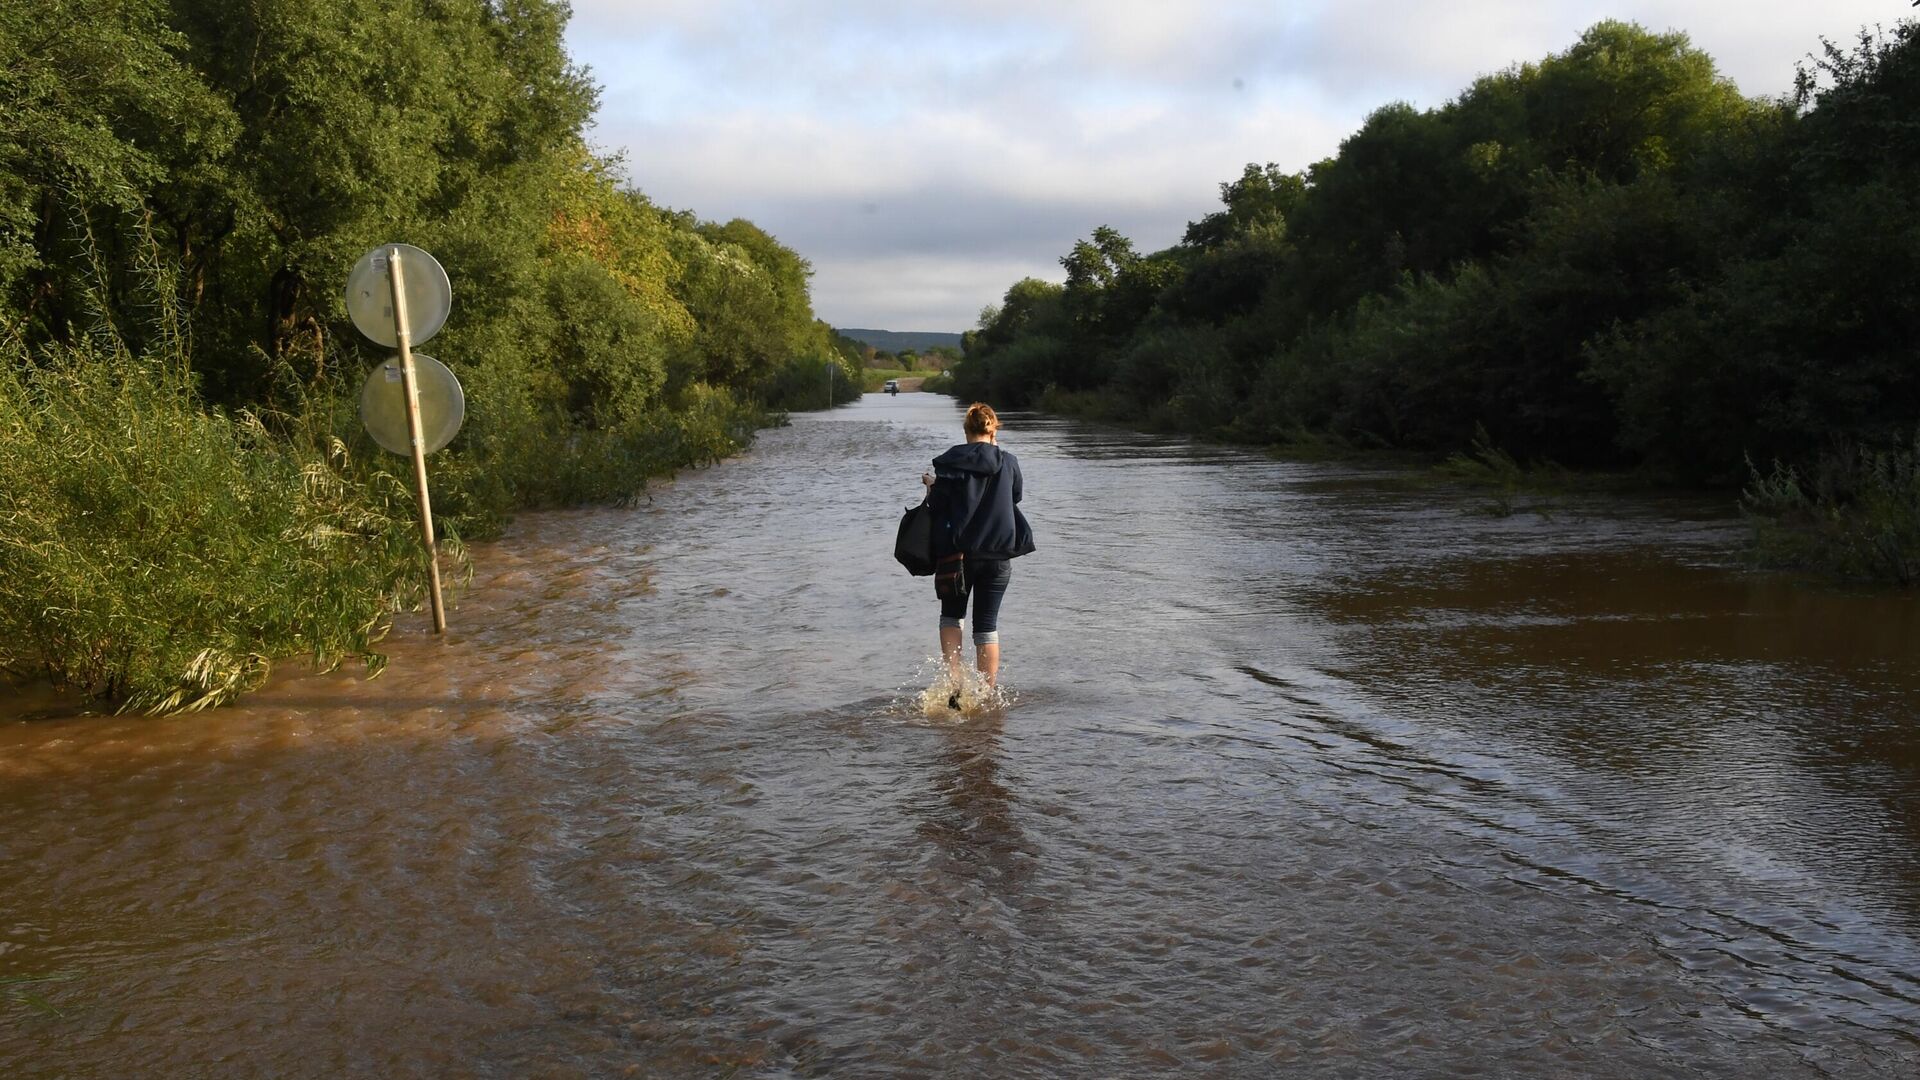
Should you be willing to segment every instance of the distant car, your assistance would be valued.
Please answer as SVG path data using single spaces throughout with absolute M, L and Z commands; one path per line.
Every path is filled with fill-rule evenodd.
M 883 391 L 891 395 L 897 395 L 899 392 L 898 380 L 890 379 L 885 382 L 883 387 Z

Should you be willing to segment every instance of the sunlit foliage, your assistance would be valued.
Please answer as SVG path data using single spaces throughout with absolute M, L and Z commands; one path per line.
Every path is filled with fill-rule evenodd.
M 635 497 L 652 477 L 734 453 L 791 386 L 811 388 L 838 355 L 810 309 L 807 262 L 748 221 L 715 224 L 656 206 L 583 141 L 597 91 L 562 47 L 567 7 L 553 0 L 45 0 L 0 4 L 0 331 L 11 412 L 0 452 L 20 469 L 0 545 L 44 563 L 10 563 L 8 617 L 42 621 L 1 627 L 0 663 L 37 668 L 86 691 L 152 708 L 218 701 L 255 683 L 266 660 L 289 651 L 365 652 L 385 609 L 408 601 L 418 566 L 382 553 L 391 535 L 367 515 L 411 516 L 384 493 L 405 490 L 406 463 L 376 450 L 360 430 L 352 403 L 367 372 L 385 357 L 346 321 L 342 289 L 351 264 L 373 245 L 404 239 L 434 253 L 454 281 L 454 317 L 426 349 L 455 369 L 467 393 L 466 427 L 433 464 L 434 501 L 448 531 L 471 538 L 496 533 L 516 507 Z M 169 521 L 167 541 L 129 541 L 120 531 L 141 524 L 106 505 L 174 505 L 182 487 L 202 482 L 243 494 Z M 330 513 L 355 521 L 278 562 L 270 549 Z M 69 484 L 33 462 L 66 460 L 46 447 L 91 447 Z M 109 388 L 119 410 L 80 407 L 77 388 Z M 337 493 L 315 503 L 314 470 L 328 470 Z M 121 446 L 116 430 L 181 431 Z M 139 629 L 147 618 L 172 621 L 177 638 Z M 98 610 L 59 599 L 85 586 Z M 159 355 L 165 379 L 136 377 Z M 193 558 L 238 560 L 202 572 Z

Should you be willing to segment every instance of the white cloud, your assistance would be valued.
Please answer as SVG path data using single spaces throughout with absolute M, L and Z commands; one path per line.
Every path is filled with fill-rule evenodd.
M 1176 4 L 1166 0 L 839 0 L 577 0 L 568 43 L 605 88 L 595 141 L 626 152 L 633 180 L 658 201 L 716 219 L 745 215 L 814 261 L 816 306 L 831 322 L 892 328 L 961 329 L 1021 275 L 1057 276 L 1057 256 L 1097 224 L 1114 224 L 1146 250 L 1165 245 L 1215 204 L 1217 187 L 1252 160 L 1298 169 L 1332 153 L 1370 110 L 1395 99 L 1433 108 L 1464 89 L 1474 77 L 1568 48 L 1586 26 L 1609 16 L 1688 32 L 1748 94 L 1781 94 L 1791 85 L 1794 63 L 1826 37 L 1848 40 L 1861 24 L 1902 18 L 1910 9 L 1884 0 L 1836 0 L 1820 6 L 1723 0 L 1643 0 L 1618 4 L 1469 0 L 1440 6 L 1395 0 L 1233 1 Z
M 896 255 L 845 261 L 830 278 L 816 277 L 813 298 L 817 314 L 836 326 L 921 331 L 957 332 L 974 327 L 979 309 L 999 300 L 1010 285 L 1026 276 L 1053 276 L 1058 266 L 1049 259 L 1031 260 L 974 257 Z M 937 321 L 926 321 L 933 312 Z

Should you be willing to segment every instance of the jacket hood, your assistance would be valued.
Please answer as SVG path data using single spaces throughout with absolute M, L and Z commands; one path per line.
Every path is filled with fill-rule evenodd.
M 934 466 L 970 472 L 988 476 L 996 475 L 1002 469 L 1003 453 L 995 444 L 983 442 L 960 444 L 952 447 L 933 460 Z

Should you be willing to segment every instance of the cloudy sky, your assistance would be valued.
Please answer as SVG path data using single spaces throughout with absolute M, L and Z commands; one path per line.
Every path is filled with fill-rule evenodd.
M 1331 155 L 1372 109 L 1394 100 L 1439 107 L 1478 75 L 1566 49 L 1588 25 L 1608 16 L 1687 32 L 1748 95 L 1778 95 L 1790 88 L 1795 64 L 1825 37 L 1846 42 L 1863 26 L 1911 15 L 1910 0 L 1634 0 L 1291 1 L 1278 0 L 575 0 L 569 49 L 604 89 L 594 142 L 625 155 L 630 180 L 659 203 L 714 220 L 747 217 L 811 261 L 815 311 L 835 326 L 959 332 L 1021 276 L 1061 279 L 1057 258 L 1098 225 L 1112 224 L 1147 252 L 1177 241 L 1187 223 L 1218 207 L 1218 186 L 1250 162 L 1274 162 L 1291 171 Z

